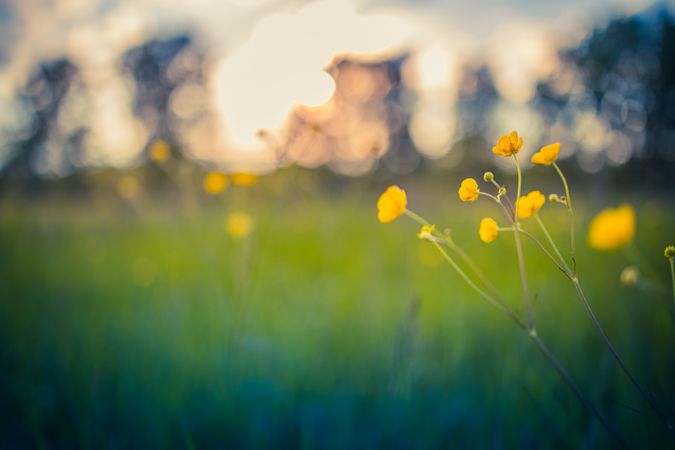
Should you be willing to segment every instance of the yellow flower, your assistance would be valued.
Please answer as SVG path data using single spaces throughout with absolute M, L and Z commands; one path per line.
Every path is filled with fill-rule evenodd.
M 137 197 L 140 191 L 140 186 L 137 178 L 132 175 L 126 175 L 120 179 L 117 184 L 117 190 L 120 196 L 128 201 Z
M 203 188 L 206 193 L 210 195 L 217 195 L 223 192 L 229 186 L 229 182 L 227 176 L 221 172 L 215 171 L 210 173 L 203 179 Z
M 546 201 L 546 198 L 540 191 L 536 190 L 529 193 L 525 196 L 521 196 L 517 203 L 517 208 L 518 218 L 523 219 L 528 218 L 538 211 L 543 206 Z
M 228 234 L 232 237 L 236 239 L 244 238 L 249 235 L 253 228 L 253 221 L 250 215 L 244 212 L 234 212 L 229 214 L 227 218 L 226 227 Z
M 509 135 L 505 135 L 500 137 L 498 141 L 496 146 L 494 146 L 492 150 L 495 155 L 504 156 L 511 156 L 517 153 L 521 149 L 523 142 L 522 138 L 519 137 L 517 131 L 512 131 Z
M 471 178 L 465 178 L 462 182 L 458 191 L 459 197 L 462 201 L 467 202 L 472 202 L 477 200 L 479 192 L 478 185 L 475 179 Z
M 399 186 L 392 185 L 381 195 L 377 203 L 377 208 L 378 212 L 377 216 L 379 221 L 383 223 L 391 222 L 401 216 L 405 211 L 407 204 L 407 197 L 405 191 L 398 187 Z
M 240 186 L 251 186 L 257 183 L 258 179 L 257 175 L 250 173 L 243 172 L 239 172 L 231 175 L 230 177 L 233 184 Z
M 167 142 L 163 140 L 159 139 L 154 142 L 149 149 L 149 155 L 151 160 L 155 162 L 160 163 L 166 160 L 170 157 L 170 148 Z
M 432 238 L 432 234 L 435 229 L 435 225 L 423 225 L 419 233 L 417 234 L 418 238 L 424 240 L 428 240 L 431 236 Z
M 481 219 L 479 230 L 479 235 L 481 240 L 486 243 L 490 243 L 496 239 L 498 235 L 498 226 L 495 220 L 489 217 Z
M 598 250 L 613 250 L 621 248 L 631 242 L 634 237 L 635 231 L 635 212 L 631 206 L 627 204 L 623 204 L 615 209 L 609 208 L 602 211 L 593 218 L 590 224 L 588 236 L 588 242 L 591 247 Z
M 536 153 L 532 156 L 531 161 L 532 163 L 542 165 L 551 165 L 557 158 L 559 153 L 560 147 L 560 143 L 556 143 L 550 144 L 543 147 Z

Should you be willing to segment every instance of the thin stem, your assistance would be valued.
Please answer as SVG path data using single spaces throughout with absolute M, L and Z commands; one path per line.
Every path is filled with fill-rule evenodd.
M 404 213 L 406 215 L 421 225 L 428 225 L 426 226 L 432 225 L 427 220 L 415 213 L 405 208 Z
M 540 249 L 556 266 L 560 271 L 568 277 L 568 278 L 572 276 L 558 261 L 535 236 L 525 230 L 521 229 L 521 233 L 527 237 L 536 244 L 537 244 Z M 514 228 L 504 228 L 503 231 L 514 231 Z
M 561 377 L 575 393 L 584 406 L 588 408 L 612 437 L 624 448 L 630 448 L 617 432 L 606 420 L 587 396 L 583 392 L 569 374 L 551 352 L 543 343 L 534 330 L 528 334 L 537 347 L 555 369 Z
M 571 279 L 598 333 L 623 371 L 655 413 L 667 429 L 675 436 L 675 431 L 672 424 L 663 416 L 647 391 L 642 386 L 628 368 L 601 326 L 590 305 L 576 276 Z
M 498 308 L 514 321 L 518 327 L 524 329 L 524 325 L 521 321 L 510 309 L 478 287 L 471 279 L 457 264 L 440 245 L 436 240 L 430 240 L 447 262 L 460 276 L 470 287 L 484 299 L 494 306 Z
M 565 191 L 566 197 L 566 203 L 569 217 L 570 229 L 571 258 L 576 274 L 576 262 L 575 225 L 574 214 L 570 192 L 568 184 L 566 179 L 563 173 L 557 164 L 553 161 L 553 166 L 560 177 L 563 183 Z
M 534 216 L 543 232 L 549 243 L 558 257 L 561 263 L 565 268 L 567 273 L 571 276 L 575 275 L 574 274 L 567 264 L 565 260 L 551 236 L 547 228 L 537 213 L 535 211 Z
M 675 305 L 675 258 L 671 257 L 669 259 L 670 270 L 671 272 L 671 277 L 673 289 L 673 300 Z
M 514 236 L 518 260 L 524 303 L 527 319 L 527 324 L 528 330 L 533 330 L 534 328 L 532 311 L 530 303 L 527 282 L 526 270 L 523 251 L 520 236 L 520 230 L 518 225 L 517 202 L 521 195 L 522 181 L 522 174 L 518 160 L 515 154 L 512 154 L 516 165 L 518 185 L 517 190 L 516 210 L 514 213 L 514 217 L 513 222 L 515 226 Z

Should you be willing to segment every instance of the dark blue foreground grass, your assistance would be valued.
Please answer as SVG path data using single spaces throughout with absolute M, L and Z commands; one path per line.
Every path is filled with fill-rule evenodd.
M 85 204 L 4 205 L 0 227 L 0 448 L 124 449 L 129 448 L 301 448 L 305 449 L 384 448 L 611 448 L 612 441 L 530 343 L 505 317 L 481 300 L 415 236 L 416 226 L 405 219 L 385 226 L 374 221 L 375 190 L 352 189 L 335 196 L 309 190 L 279 195 L 258 185 L 250 194 L 230 193 L 222 206 L 207 202 L 189 214 L 178 208 L 156 208 L 147 199 L 134 209 L 91 201 Z M 661 291 L 642 285 L 628 289 L 619 285 L 619 272 L 629 262 L 623 253 L 599 254 L 582 245 L 579 257 L 581 277 L 600 319 L 628 363 L 670 416 L 675 390 L 675 328 L 663 247 L 674 235 L 672 203 L 654 201 L 637 205 L 639 224 L 638 244 L 663 286 Z M 571 285 L 530 246 L 526 253 L 540 334 L 629 443 L 636 448 L 672 448 L 672 442 L 598 340 Z M 489 247 L 477 239 L 477 223 L 486 209 L 478 205 L 459 205 L 452 195 L 428 198 L 424 189 L 409 192 L 417 211 L 453 228 L 457 241 L 478 259 L 516 309 L 521 305 L 512 235 L 503 235 Z M 246 209 L 256 220 L 256 231 L 245 241 L 231 240 L 224 231 L 224 213 L 233 209 Z M 565 212 L 548 207 L 542 213 L 565 248 Z M 587 209 L 580 214 L 580 241 L 589 218 Z

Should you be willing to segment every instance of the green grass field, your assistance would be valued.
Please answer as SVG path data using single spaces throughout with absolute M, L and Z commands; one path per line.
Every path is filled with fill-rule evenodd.
M 417 226 L 405 217 L 384 226 L 375 219 L 375 203 L 382 187 L 355 181 L 331 190 L 304 178 L 281 181 L 283 174 L 265 178 L 250 190 L 230 189 L 221 200 L 203 199 L 189 208 L 169 207 L 144 196 L 132 205 L 113 198 L 19 202 L 5 200 L 0 209 L 0 448 L 186 448 L 414 449 L 419 448 L 611 448 L 614 444 L 521 331 L 467 287 L 438 256 L 430 244 L 416 239 Z M 586 225 L 595 211 L 621 202 L 620 195 L 579 202 L 580 278 L 602 323 L 629 365 L 670 417 L 675 393 L 675 324 L 667 263 L 662 248 L 674 239 L 675 210 L 667 198 L 642 201 L 644 194 L 630 194 L 638 215 L 638 235 L 635 244 L 657 277 L 626 288 L 619 283 L 619 272 L 630 262 L 627 254 L 593 252 L 584 243 Z M 571 284 L 531 245 L 526 245 L 526 258 L 539 333 L 608 418 L 634 448 L 672 448 L 673 442 L 618 368 L 595 333 Z M 461 204 L 455 195 L 457 180 L 408 183 L 410 208 L 453 230 L 454 237 L 478 261 L 513 306 L 523 312 L 512 236 L 505 234 L 489 246 L 478 240 L 477 225 L 490 206 Z M 256 221 L 250 237 L 238 241 L 225 233 L 225 213 L 245 209 Z M 562 247 L 566 248 L 566 213 L 549 204 L 542 213 Z

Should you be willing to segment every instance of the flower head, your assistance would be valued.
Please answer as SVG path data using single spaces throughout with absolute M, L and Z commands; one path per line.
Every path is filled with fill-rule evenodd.
M 257 183 L 258 179 L 257 175 L 251 173 L 241 172 L 233 173 L 230 177 L 233 184 L 240 186 L 251 186 Z
M 160 163 L 166 160 L 170 157 L 170 148 L 167 142 L 161 139 L 154 142 L 149 149 L 149 155 L 151 160 L 157 163 Z
M 521 149 L 523 142 L 522 138 L 517 135 L 519 134 L 515 131 L 513 131 L 509 134 L 500 137 L 496 145 L 492 150 L 495 155 L 504 156 L 511 156 L 517 153 Z
M 675 258 L 675 246 L 671 245 L 669 246 L 667 246 L 664 250 L 664 256 L 669 259 Z
M 478 185 L 475 179 L 471 178 L 465 178 L 462 182 L 458 191 L 459 197 L 462 201 L 467 202 L 472 202 L 477 200 L 479 192 Z
M 405 211 L 407 204 L 407 197 L 405 192 L 399 187 L 394 185 L 387 188 L 387 190 L 378 198 L 377 207 L 378 212 L 377 216 L 379 221 L 383 223 L 391 222 L 401 216 Z
M 532 163 L 542 165 L 551 165 L 557 158 L 559 153 L 560 147 L 560 143 L 556 143 L 550 144 L 543 147 L 536 153 L 532 156 L 531 161 Z
M 226 222 L 226 228 L 229 235 L 236 239 L 242 239 L 249 235 L 253 228 L 253 220 L 250 215 L 244 212 L 238 211 L 228 215 Z
M 485 243 L 489 243 L 493 241 L 497 238 L 498 234 L 498 226 L 495 220 L 489 217 L 482 219 L 480 223 L 479 232 L 480 239 Z
M 420 231 L 417 235 L 419 239 L 425 240 L 429 240 L 432 236 L 433 231 L 435 230 L 435 225 L 424 225 L 420 230 Z
M 202 184 L 205 192 L 210 195 L 217 195 L 223 192 L 229 186 L 229 182 L 227 176 L 221 172 L 215 171 L 209 173 L 204 179 Z
M 615 209 L 609 208 L 602 211 L 593 218 L 590 224 L 588 236 L 588 242 L 591 247 L 598 250 L 613 250 L 621 248 L 631 242 L 635 233 L 635 213 L 631 205 L 624 204 Z
M 520 198 L 517 202 L 517 210 L 518 218 L 521 219 L 529 218 L 543 206 L 546 201 L 546 197 L 539 191 L 535 190 Z

